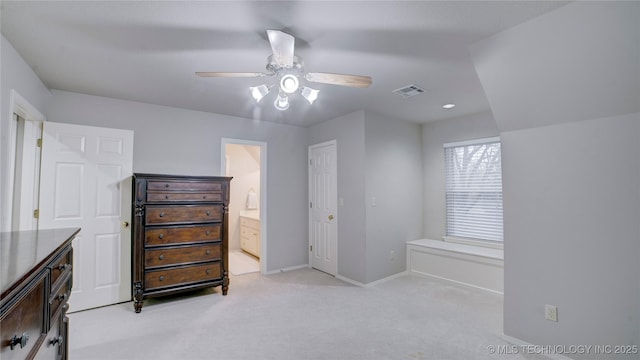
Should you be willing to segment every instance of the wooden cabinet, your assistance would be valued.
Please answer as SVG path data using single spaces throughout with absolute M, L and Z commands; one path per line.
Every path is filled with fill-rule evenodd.
M 250 217 L 240 216 L 240 237 L 241 249 L 259 258 L 260 256 L 260 220 L 256 219 Z
M 132 277 L 134 308 L 137 313 L 141 311 L 144 298 L 157 297 L 214 286 L 221 286 L 223 295 L 227 294 L 229 282 L 228 271 L 228 212 L 230 177 L 180 176 L 136 173 L 133 177 L 133 210 L 134 216 L 132 229 L 133 247 Z
M 0 239 L 0 283 L 2 294 L 0 300 L 0 356 L 3 360 L 26 359 L 67 359 L 68 337 L 68 319 L 66 315 L 72 284 L 72 268 L 73 254 L 71 242 L 80 230 L 79 228 L 46 230 L 2 233 Z

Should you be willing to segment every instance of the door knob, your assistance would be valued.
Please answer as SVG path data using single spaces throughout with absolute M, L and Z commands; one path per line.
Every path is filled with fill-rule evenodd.
M 122 224 L 123 228 L 128 228 L 129 226 L 129 222 L 125 221 L 123 221 Z
M 333 220 L 334 219 L 334 215 L 330 214 L 328 217 L 329 220 Z

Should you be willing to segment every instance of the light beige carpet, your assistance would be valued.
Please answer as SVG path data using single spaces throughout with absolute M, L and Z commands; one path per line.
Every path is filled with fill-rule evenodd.
M 70 314 L 69 360 L 388 360 L 464 360 L 520 360 L 545 359 L 544 356 L 520 354 L 493 354 L 490 347 L 509 344 L 502 338 L 502 296 L 411 276 L 404 276 L 366 288 L 354 286 L 312 269 L 306 268 L 267 276 L 255 273 L 232 277 L 228 295 L 222 296 L 219 287 L 165 298 L 147 299 L 140 314 L 135 313 L 131 302 Z

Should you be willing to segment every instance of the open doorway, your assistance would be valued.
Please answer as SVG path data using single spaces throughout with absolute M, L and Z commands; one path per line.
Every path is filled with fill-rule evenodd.
M 12 89 L 10 93 L 9 110 L 12 115 L 12 119 L 8 127 L 8 146 L 4 148 L 8 153 L 8 168 L 0 174 L 0 184 L 4 184 L 0 189 L 4 200 L 0 206 L 3 214 L 0 224 L 0 230 L 5 231 L 34 230 L 38 229 L 38 199 L 40 159 L 40 150 L 38 141 L 41 137 L 42 122 L 46 120 L 41 113 L 16 91 Z
M 229 213 L 229 272 L 234 276 L 257 272 L 264 273 L 266 268 L 266 143 L 233 139 L 222 139 L 222 175 L 233 177 L 230 190 Z

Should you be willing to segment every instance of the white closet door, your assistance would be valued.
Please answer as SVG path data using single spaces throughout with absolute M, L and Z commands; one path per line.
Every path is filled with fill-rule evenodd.
M 70 299 L 70 311 L 77 311 L 131 300 L 131 237 L 129 224 L 131 220 L 131 184 L 133 149 L 133 131 L 93 127 L 51 122 L 45 122 L 43 130 L 40 190 L 40 213 L 39 228 L 81 227 L 82 231 L 73 242 L 74 257 L 73 270 L 73 290 Z
M 315 145 L 309 147 L 309 188 L 310 210 L 310 261 L 311 267 L 333 275 L 337 275 L 337 179 L 336 142 L 331 142 Z

